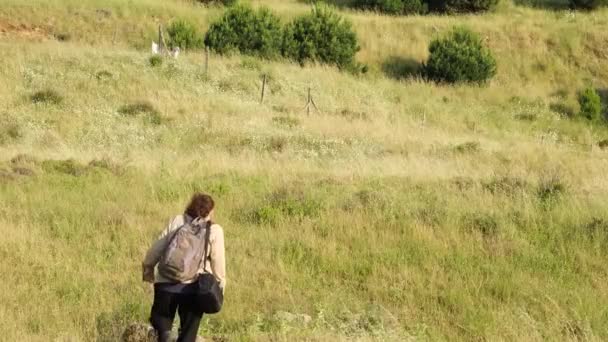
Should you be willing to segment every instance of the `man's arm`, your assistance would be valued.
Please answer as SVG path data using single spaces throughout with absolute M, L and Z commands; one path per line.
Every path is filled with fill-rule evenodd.
M 181 215 L 174 218 L 162 232 L 158 238 L 148 250 L 142 263 L 143 281 L 153 283 L 154 281 L 154 268 L 159 261 L 170 240 L 171 232 L 183 225 L 183 218 Z
M 225 253 L 224 236 L 223 229 L 220 225 L 215 225 L 214 228 L 215 232 L 215 236 L 212 242 L 211 247 L 211 266 L 213 273 L 219 281 L 222 291 L 225 287 L 226 281 L 226 270 Z

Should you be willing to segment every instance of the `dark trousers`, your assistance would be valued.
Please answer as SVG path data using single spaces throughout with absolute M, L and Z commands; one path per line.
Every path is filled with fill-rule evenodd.
M 195 342 L 200 323 L 203 313 L 195 306 L 192 294 L 172 293 L 155 288 L 154 293 L 154 301 L 151 312 L 150 323 L 157 331 L 159 338 L 159 342 L 168 342 L 176 311 L 178 312 L 180 319 L 180 327 L 177 342 Z

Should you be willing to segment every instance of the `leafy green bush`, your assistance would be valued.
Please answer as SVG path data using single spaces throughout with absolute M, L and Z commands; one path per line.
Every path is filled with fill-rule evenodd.
M 419 0 L 355 0 L 352 4 L 353 7 L 362 9 L 373 10 L 389 14 L 397 15 L 408 14 L 416 14 L 425 12 L 425 7 L 423 1 Z
M 434 12 L 446 13 L 450 14 L 463 13 L 475 13 L 488 11 L 494 9 L 498 2 L 498 0 L 428 0 L 428 7 L 429 11 Z
M 432 41 L 429 48 L 430 56 L 424 68 L 426 76 L 435 81 L 452 83 L 459 82 L 475 82 L 482 83 L 492 78 L 496 73 L 496 62 L 489 49 L 484 47 L 479 36 L 465 27 L 457 27 L 446 36 Z
M 163 64 L 163 57 L 159 55 L 152 55 L 149 59 L 148 61 L 150 66 L 154 67 L 159 66 Z
M 283 55 L 302 64 L 306 61 L 314 61 L 336 65 L 341 68 L 352 68 L 355 64 L 354 57 L 360 48 L 358 44 L 356 35 L 350 22 L 344 19 L 329 8 L 324 6 L 315 6 L 310 14 L 299 17 L 285 27 L 282 48 Z
M 280 51 L 281 38 L 282 32 L 279 18 L 266 8 L 261 8 L 256 11 L 248 6 L 238 5 L 227 10 L 220 20 L 212 24 L 205 37 L 204 43 L 212 49 L 221 54 L 238 51 L 244 54 L 248 54 L 257 55 L 261 57 L 269 58 L 277 56 Z
M 569 4 L 571 9 L 589 10 L 593 10 L 598 8 L 603 5 L 608 5 L 608 1 L 596 0 L 569 0 Z
M 202 36 L 198 32 L 195 25 L 190 22 L 183 20 L 176 20 L 171 23 L 167 29 L 168 37 L 168 44 L 170 48 L 178 47 L 181 49 L 193 49 L 202 48 L 204 45 Z
M 580 107 L 580 116 L 584 117 L 589 120 L 593 121 L 601 119 L 602 104 L 601 106 L 601 99 L 599 95 L 595 89 L 591 87 L 588 87 L 578 94 L 578 100 Z

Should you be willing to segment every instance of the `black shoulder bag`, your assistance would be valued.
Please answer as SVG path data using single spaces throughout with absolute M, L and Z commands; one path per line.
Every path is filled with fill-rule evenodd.
M 214 275 L 206 270 L 206 266 L 208 246 L 210 245 L 210 233 L 212 224 L 210 220 L 207 225 L 204 242 L 205 244 L 203 258 L 203 269 L 204 273 L 200 274 L 198 280 L 197 279 L 198 287 L 196 297 L 197 302 L 203 313 L 212 314 L 218 313 L 221 309 L 223 304 L 223 293 L 218 281 Z

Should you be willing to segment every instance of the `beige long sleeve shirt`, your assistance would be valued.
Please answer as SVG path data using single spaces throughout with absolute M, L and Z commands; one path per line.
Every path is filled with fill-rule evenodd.
M 143 262 L 143 280 L 156 283 L 170 283 L 171 281 L 165 278 L 160 275 L 156 266 L 169 243 L 175 231 L 184 225 L 185 221 L 191 219 L 185 215 L 180 215 L 175 217 L 152 245 L 147 252 Z M 225 252 L 223 228 L 217 224 L 212 224 L 209 238 L 210 244 L 210 248 L 208 248 L 205 265 L 201 264 L 199 271 L 199 275 L 206 271 L 213 274 L 218 280 L 221 288 L 225 289 L 226 279 Z

